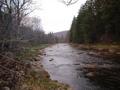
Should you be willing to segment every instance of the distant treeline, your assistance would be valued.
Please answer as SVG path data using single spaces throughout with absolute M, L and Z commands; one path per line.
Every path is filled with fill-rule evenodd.
M 107 43 L 116 43 L 120 42 L 120 0 L 87 0 L 85 4 L 80 8 L 79 13 L 77 17 L 74 17 L 71 27 L 69 35 L 70 35 L 70 39 L 69 37 L 70 42 L 77 43 L 96 43 L 100 42 Z

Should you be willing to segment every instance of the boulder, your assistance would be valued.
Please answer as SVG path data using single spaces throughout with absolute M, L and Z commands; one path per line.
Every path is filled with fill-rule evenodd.
M 53 61 L 55 59 L 52 58 L 48 61 Z
M 3 89 L 1 90 L 10 90 L 10 88 L 8 87 L 3 87 Z
M 85 75 L 88 77 L 94 77 L 94 73 L 92 72 L 90 72 Z
M 40 61 L 40 57 L 36 57 L 32 59 L 35 61 Z

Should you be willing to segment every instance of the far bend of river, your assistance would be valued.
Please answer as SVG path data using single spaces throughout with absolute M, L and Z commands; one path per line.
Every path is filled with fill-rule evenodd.
M 95 57 L 88 55 L 88 51 L 78 50 L 77 49 L 73 47 L 68 44 L 57 44 L 55 45 L 54 45 L 45 49 L 44 52 L 47 54 L 42 57 L 43 58 L 42 63 L 46 71 L 50 74 L 50 78 L 53 80 L 57 80 L 59 82 L 70 85 L 74 90 L 120 90 L 120 69 L 119 67 L 120 65 L 116 63 L 111 61 L 111 60 L 104 59 L 99 57 Z

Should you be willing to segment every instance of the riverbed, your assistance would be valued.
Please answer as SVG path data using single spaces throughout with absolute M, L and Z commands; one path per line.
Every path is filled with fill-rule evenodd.
M 120 68 L 118 63 L 112 62 L 115 60 L 104 59 L 106 58 L 90 56 L 87 51 L 79 50 L 76 48 L 68 44 L 56 44 L 44 49 L 44 54 L 42 57 L 42 64 L 46 71 L 50 74 L 50 78 L 53 80 L 57 80 L 58 82 L 70 85 L 73 89 L 74 90 L 120 90 Z

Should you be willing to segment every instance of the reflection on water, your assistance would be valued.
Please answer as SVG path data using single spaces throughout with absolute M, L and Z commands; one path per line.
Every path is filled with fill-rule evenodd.
M 46 56 L 43 56 L 43 58 L 42 63 L 44 67 L 49 73 L 51 77 L 51 79 L 56 80 L 63 83 L 68 84 L 75 90 L 120 90 L 120 69 L 119 67 L 120 65 L 112 62 L 111 60 L 107 60 L 100 58 L 89 56 L 86 51 L 78 50 L 74 48 L 67 44 L 59 44 L 55 45 L 45 49 Z

